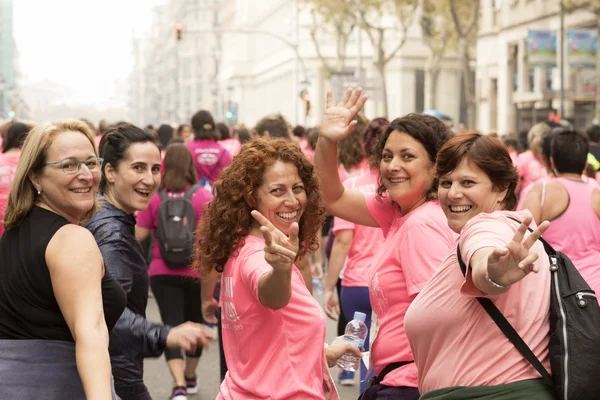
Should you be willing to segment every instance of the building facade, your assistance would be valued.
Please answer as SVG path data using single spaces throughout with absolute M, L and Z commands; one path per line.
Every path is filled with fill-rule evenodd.
M 357 30 L 349 37 L 345 68 L 336 78 L 347 75 L 348 79 L 332 79 L 318 55 L 310 33 L 310 28 L 313 21 L 310 8 L 301 1 L 293 0 L 222 0 L 222 58 L 218 82 L 219 100 L 229 123 L 242 122 L 252 127 L 263 116 L 281 112 L 292 124 L 313 125 L 318 123 L 324 110 L 326 92 L 332 89 L 338 93 L 340 83 L 362 83 L 371 99 L 366 106 L 366 113 L 369 118 L 383 115 L 383 103 L 381 99 L 381 82 L 374 66 L 374 51 L 366 34 L 359 35 Z M 408 30 L 408 39 L 403 47 L 387 66 L 386 72 L 388 107 L 388 118 L 394 118 L 412 112 L 424 110 L 424 67 L 429 51 L 422 40 L 420 27 L 416 23 Z M 460 96 L 461 90 L 459 64 L 451 54 L 443 61 L 436 97 L 436 108 L 458 120 L 461 106 Z M 319 38 L 322 56 L 334 64 L 336 51 L 334 38 L 324 36 Z M 398 34 L 390 32 L 387 37 L 386 48 L 391 50 L 399 39 Z M 306 99 L 310 100 L 310 108 L 307 107 Z
M 169 0 L 155 9 L 149 37 L 134 39 L 134 67 L 130 80 L 130 100 L 131 120 L 140 125 L 167 123 L 177 124 L 189 121 L 193 113 L 202 108 L 207 109 L 216 114 L 219 110 L 216 98 L 216 77 L 218 65 L 218 50 L 217 39 L 212 30 L 218 23 L 219 8 L 220 0 Z M 175 28 L 176 24 L 181 24 L 181 38 L 177 41 Z
M 561 77 L 560 62 L 560 0 L 482 0 L 480 27 L 477 44 L 477 65 L 476 70 L 478 113 L 478 126 L 482 132 L 498 131 L 500 133 L 525 131 L 538 122 L 547 120 L 549 112 L 560 112 L 561 107 L 560 96 Z M 564 78 L 564 118 L 568 119 L 579 129 L 592 123 L 594 110 L 595 74 L 593 70 L 569 68 L 568 59 L 565 54 L 563 74 Z M 555 67 L 532 67 L 528 62 L 527 39 L 529 30 L 551 30 L 557 32 L 557 61 Z M 596 22 L 593 14 L 583 9 L 579 9 L 564 15 L 564 30 L 594 28 Z
M 11 118 L 16 114 L 17 108 L 15 101 L 17 97 L 16 68 L 16 47 L 13 35 L 13 0 L 0 0 L 0 119 L 6 119 Z

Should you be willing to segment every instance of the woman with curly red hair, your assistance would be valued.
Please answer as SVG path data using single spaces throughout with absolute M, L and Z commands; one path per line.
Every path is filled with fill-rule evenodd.
M 360 357 L 360 351 L 347 342 L 338 342 L 324 350 L 326 321 L 320 306 L 307 289 L 300 273 L 294 264 L 295 260 L 317 250 L 319 241 L 318 232 L 324 218 L 324 209 L 314 168 L 298 147 L 289 141 L 258 139 L 245 145 L 229 167 L 225 168 L 214 186 L 215 197 L 207 209 L 200 225 L 197 252 L 197 262 L 204 273 L 214 275 L 214 271 L 222 272 L 221 287 L 221 310 L 224 348 L 229 370 L 221 386 L 218 399 L 260 398 L 297 399 L 336 399 L 337 395 L 326 365 L 332 366 L 348 350 Z

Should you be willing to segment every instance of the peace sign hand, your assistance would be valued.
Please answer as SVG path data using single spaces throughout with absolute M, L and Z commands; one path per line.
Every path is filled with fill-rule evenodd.
M 271 222 L 258 211 L 254 210 L 250 213 L 261 226 L 260 230 L 265 241 L 265 259 L 273 268 L 276 272 L 289 272 L 296 259 L 297 254 L 299 250 L 299 225 L 295 222 L 291 225 L 289 237 L 276 228 Z
M 539 257 L 538 252 L 530 252 L 531 247 L 537 241 L 550 225 L 549 221 L 545 221 L 541 224 L 524 240 L 525 234 L 532 221 L 532 217 L 527 217 L 523 221 L 512 239 L 504 248 L 495 248 L 493 252 L 488 256 L 487 270 L 489 278 L 500 285 L 507 287 L 519 281 L 532 272 L 536 273 L 540 270 L 534 263 Z
M 331 91 L 327 92 L 326 109 L 319 130 L 319 136 L 337 142 L 349 136 L 358 122 L 352 120 L 363 107 L 367 99 L 367 96 L 360 97 L 363 89 L 359 88 L 355 90 L 347 89 L 342 100 L 335 107 L 333 103 Z

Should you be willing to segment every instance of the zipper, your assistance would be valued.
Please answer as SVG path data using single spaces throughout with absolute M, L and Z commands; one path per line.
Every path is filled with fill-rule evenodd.
M 591 297 L 597 299 L 597 298 L 596 294 L 588 292 L 577 292 L 576 295 L 577 299 L 577 303 L 581 308 L 586 307 L 587 303 L 587 302 L 584 297 Z
M 568 362 L 569 357 L 568 348 L 568 339 L 566 325 L 566 316 L 562 297 L 560 295 L 558 284 L 558 280 L 557 275 L 553 277 L 553 282 L 555 294 L 558 302 L 561 318 L 561 328 L 563 337 L 564 365 L 563 400 L 568 400 L 568 385 L 569 381 Z M 556 256 L 550 256 L 551 264 L 550 269 L 554 275 L 558 271 L 558 267 L 557 260 Z

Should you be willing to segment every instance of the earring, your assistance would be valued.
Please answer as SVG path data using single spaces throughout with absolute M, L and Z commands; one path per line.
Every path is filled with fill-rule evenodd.
M 40 195 L 42 193 L 41 188 L 37 190 L 37 194 Z

